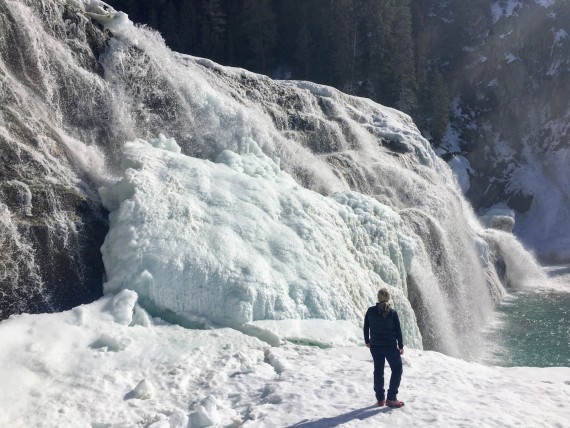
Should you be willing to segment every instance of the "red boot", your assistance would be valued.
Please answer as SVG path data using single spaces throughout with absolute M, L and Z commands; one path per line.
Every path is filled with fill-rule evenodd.
M 396 399 L 397 400 L 388 400 L 385 404 L 389 407 L 395 408 L 399 408 L 404 406 L 404 402 Z
M 380 407 L 381 407 L 385 406 L 386 402 L 386 400 L 380 400 L 377 402 L 377 406 Z

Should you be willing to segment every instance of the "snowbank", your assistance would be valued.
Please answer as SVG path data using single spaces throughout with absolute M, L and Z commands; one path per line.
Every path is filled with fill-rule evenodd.
M 0 376 L 2 383 L 0 390 L 0 426 L 13 428 L 28 427 L 152 427 L 177 428 L 214 426 L 281 427 L 297 424 L 302 427 L 365 426 L 528 426 L 539 427 L 566 426 L 570 416 L 570 368 L 506 368 L 488 367 L 451 358 L 438 353 L 406 349 L 404 356 L 404 374 L 399 396 L 407 405 L 401 409 L 375 408 L 372 387 L 372 360 L 365 346 L 327 349 L 289 344 L 276 348 L 231 329 L 190 330 L 149 318 L 147 327 L 136 323 L 144 313 L 136 304 L 136 295 L 128 290 L 119 299 L 109 296 L 64 313 L 14 316 L 0 323 Z M 128 326 L 121 322 L 130 317 L 132 325 Z
M 4 384 L 0 391 L 0 427 L 39 427 L 150 426 L 153 422 L 170 421 L 170 426 L 185 427 L 189 418 L 198 418 L 192 414 L 203 412 L 201 402 L 211 395 L 210 391 L 222 392 L 226 398 L 230 392 L 239 390 L 240 373 L 258 369 L 260 377 L 272 378 L 275 372 L 264 363 L 263 343 L 258 340 L 228 329 L 212 331 L 194 331 L 156 321 L 152 326 L 125 325 L 125 321 L 145 312 L 136 306 L 136 292 L 125 291 L 117 296 L 105 297 L 92 304 L 78 307 L 65 313 L 14 316 L 0 324 L 0 336 L 3 342 L 0 351 L 0 374 Z M 240 420 L 238 413 L 231 409 L 231 401 L 223 400 L 206 412 L 212 420 Z

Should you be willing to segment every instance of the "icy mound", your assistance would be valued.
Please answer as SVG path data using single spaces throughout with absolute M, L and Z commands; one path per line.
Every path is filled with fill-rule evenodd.
M 273 368 L 264 362 L 265 343 L 230 329 L 207 331 L 190 330 L 163 323 L 155 323 L 147 319 L 147 327 L 136 324 L 126 325 L 121 321 L 146 313 L 136 306 L 136 292 L 125 291 L 116 296 L 106 296 L 91 304 L 80 306 L 63 313 L 15 316 L 0 323 L 0 332 L 3 342 L 0 352 L 0 374 L 4 387 L 0 389 L 0 426 L 5 427 L 155 427 L 200 427 L 239 424 L 243 422 L 241 411 L 232 407 L 238 403 L 227 396 L 243 387 L 244 374 L 255 375 L 260 389 L 276 375 Z
M 366 307 L 372 304 L 378 287 L 389 285 L 405 329 L 405 340 L 409 346 L 421 347 L 421 339 L 413 311 L 406 297 L 406 277 L 413 255 L 413 241 L 406 234 L 400 217 L 393 210 L 366 196 L 353 192 L 340 193 L 328 198 L 300 186 L 275 163 L 261 152 L 253 140 L 244 139 L 241 154 L 224 150 L 215 163 L 179 154 L 176 142 L 162 137 L 149 143 L 142 140 L 126 144 L 123 158 L 124 178 L 115 185 L 100 190 L 103 202 L 110 211 L 110 230 L 102 249 L 107 275 L 106 294 L 129 288 L 139 293 L 141 304 L 154 314 L 167 318 L 173 314 L 186 320 L 234 326 L 258 320 L 306 319 L 349 320 L 359 326 Z

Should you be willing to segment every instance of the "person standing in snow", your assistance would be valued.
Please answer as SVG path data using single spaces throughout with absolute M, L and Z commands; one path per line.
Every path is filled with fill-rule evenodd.
M 403 406 L 404 402 L 397 400 L 397 395 L 403 370 L 401 355 L 404 353 L 401 327 L 398 315 L 390 303 L 390 293 L 385 287 L 378 291 L 377 299 L 378 303 L 367 310 L 364 320 L 364 340 L 372 355 L 374 363 L 374 388 L 378 406 L 386 406 L 398 408 Z M 392 372 L 387 397 L 385 401 L 384 378 L 384 370 L 385 360 L 387 360 Z

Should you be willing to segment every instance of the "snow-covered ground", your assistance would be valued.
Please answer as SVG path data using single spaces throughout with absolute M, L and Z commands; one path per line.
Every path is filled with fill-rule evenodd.
M 132 316 L 137 294 L 127 289 L 116 296 L 109 296 L 64 313 L 14 316 L 0 324 L 0 380 L 0 427 L 190 427 L 219 426 L 271 427 L 460 426 L 496 426 L 559 427 L 568 426 L 570 419 L 570 368 L 510 368 L 488 367 L 431 352 L 406 349 L 404 356 L 404 373 L 399 398 L 406 402 L 404 409 L 375 408 L 372 387 L 372 360 L 365 346 L 322 348 L 289 344 L 275 347 L 231 329 L 191 330 L 149 319 L 139 307 Z

